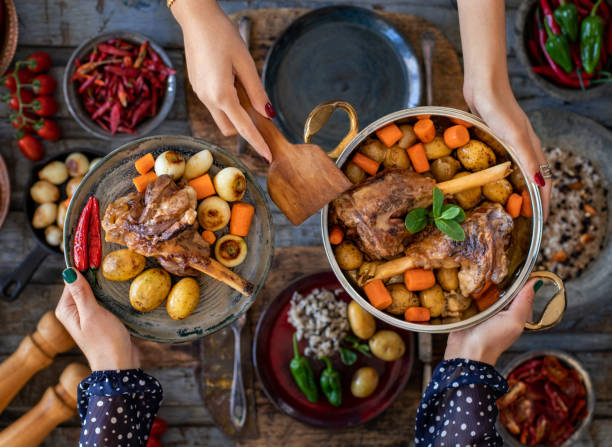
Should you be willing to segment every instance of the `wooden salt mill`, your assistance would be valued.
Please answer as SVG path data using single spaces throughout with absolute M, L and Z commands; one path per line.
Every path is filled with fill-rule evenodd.
M 70 418 L 75 414 L 77 407 L 77 388 L 79 383 L 90 374 L 90 369 L 79 363 L 71 363 L 64 370 L 60 376 L 58 385 L 47 388 L 39 402 L 30 410 L 20 418 L 0 433 L 0 447 L 36 447 L 43 441 L 56 426 Z
M 1 413 L 19 391 L 29 380 L 34 374 L 50 365 L 57 354 L 71 349 L 75 344 L 73 340 L 64 327 L 57 319 L 53 311 L 49 311 L 42 316 L 34 333 L 26 335 L 15 352 L 0 365 L 0 411 Z

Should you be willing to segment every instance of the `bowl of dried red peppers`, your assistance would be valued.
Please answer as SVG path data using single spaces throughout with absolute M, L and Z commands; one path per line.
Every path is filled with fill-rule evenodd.
M 63 79 L 64 95 L 69 110 L 77 122 L 90 133 L 100 138 L 122 140 L 144 135 L 150 132 L 164 120 L 173 104 L 176 87 L 176 77 L 171 61 L 163 49 L 144 35 L 130 31 L 115 31 L 100 35 L 81 44 L 73 53 L 68 62 Z
M 506 443 L 514 447 L 538 445 L 552 447 L 568 447 L 578 440 L 591 422 L 595 401 L 592 385 L 589 375 L 576 358 L 563 351 L 531 351 L 516 358 L 502 372 L 508 381 L 509 391 L 497 401 L 499 411 L 498 428 Z

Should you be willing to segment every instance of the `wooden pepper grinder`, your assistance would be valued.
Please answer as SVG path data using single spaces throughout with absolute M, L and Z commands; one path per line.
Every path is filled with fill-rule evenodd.
M 30 410 L 20 418 L 0 433 L 0 447 L 37 447 L 56 426 L 70 418 L 75 414 L 77 407 L 77 388 L 79 383 L 90 374 L 90 370 L 85 366 L 79 363 L 72 363 L 65 368 L 60 377 L 57 385 L 47 388 L 40 401 Z
M 27 335 L 22 341 L 16 351 L 0 365 L 0 411 L 1 413 L 19 391 L 29 380 L 34 374 L 51 364 L 55 356 L 72 348 L 75 344 L 73 340 L 64 327 L 57 319 L 53 311 L 46 312 L 38 323 L 36 331 L 32 334 Z

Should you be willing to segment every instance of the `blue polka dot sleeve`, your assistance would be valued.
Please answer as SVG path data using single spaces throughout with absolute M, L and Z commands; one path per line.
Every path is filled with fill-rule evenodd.
M 415 443 L 420 447 L 500 447 L 504 445 L 502 439 L 495 428 L 495 424 L 498 414 L 496 400 L 508 391 L 507 381 L 489 364 L 463 359 L 453 359 L 441 362 L 435 370 L 417 411 L 415 434 Z
M 100 447 L 104 446 L 115 447 L 142 447 L 146 445 L 153 421 L 160 406 L 163 396 L 161 385 L 156 379 L 146 374 L 140 369 L 95 371 L 80 383 L 78 389 L 78 407 L 82 428 L 79 447 Z

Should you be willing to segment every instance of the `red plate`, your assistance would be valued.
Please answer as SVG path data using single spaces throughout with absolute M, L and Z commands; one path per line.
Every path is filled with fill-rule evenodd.
M 268 398 L 281 410 L 298 420 L 312 425 L 330 428 L 340 428 L 356 425 L 367 421 L 378 415 L 388 407 L 404 388 L 410 376 L 413 360 L 414 346 L 413 333 L 392 328 L 380 321 L 376 321 L 377 329 L 392 329 L 402 337 L 406 344 L 406 352 L 402 358 L 393 362 L 385 362 L 374 357 L 369 358 L 359 353 L 357 363 L 351 366 L 345 366 L 341 361 L 338 353 L 331 358 L 334 368 L 342 375 L 342 403 L 340 407 L 332 407 L 321 392 L 318 403 L 310 403 L 296 385 L 289 369 L 289 364 L 293 356 L 292 337 L 295 330 L 287 320 L 291 297 L 295 291 L 305 296 L 315 288 L 342 289 L 333 272 L 322 272 L 299 279 L 284 290 L 268 306 L 258 321 L 253 348 L 253 356 L 258 377 Z M 376 369 L 380 377 L 378 386 L 374 393 L 366 399 L 355 398 L 350 391 L 350 382 L 354 372 L 362 366 L 370 366 Z M 324 367 L 324 361 L 308 358 L 318 379 Z M 337 298 L 350 303 L 350 296 L 343 291 Z M 302 341 L 299 348 L 302 354 L 306 343 Z

